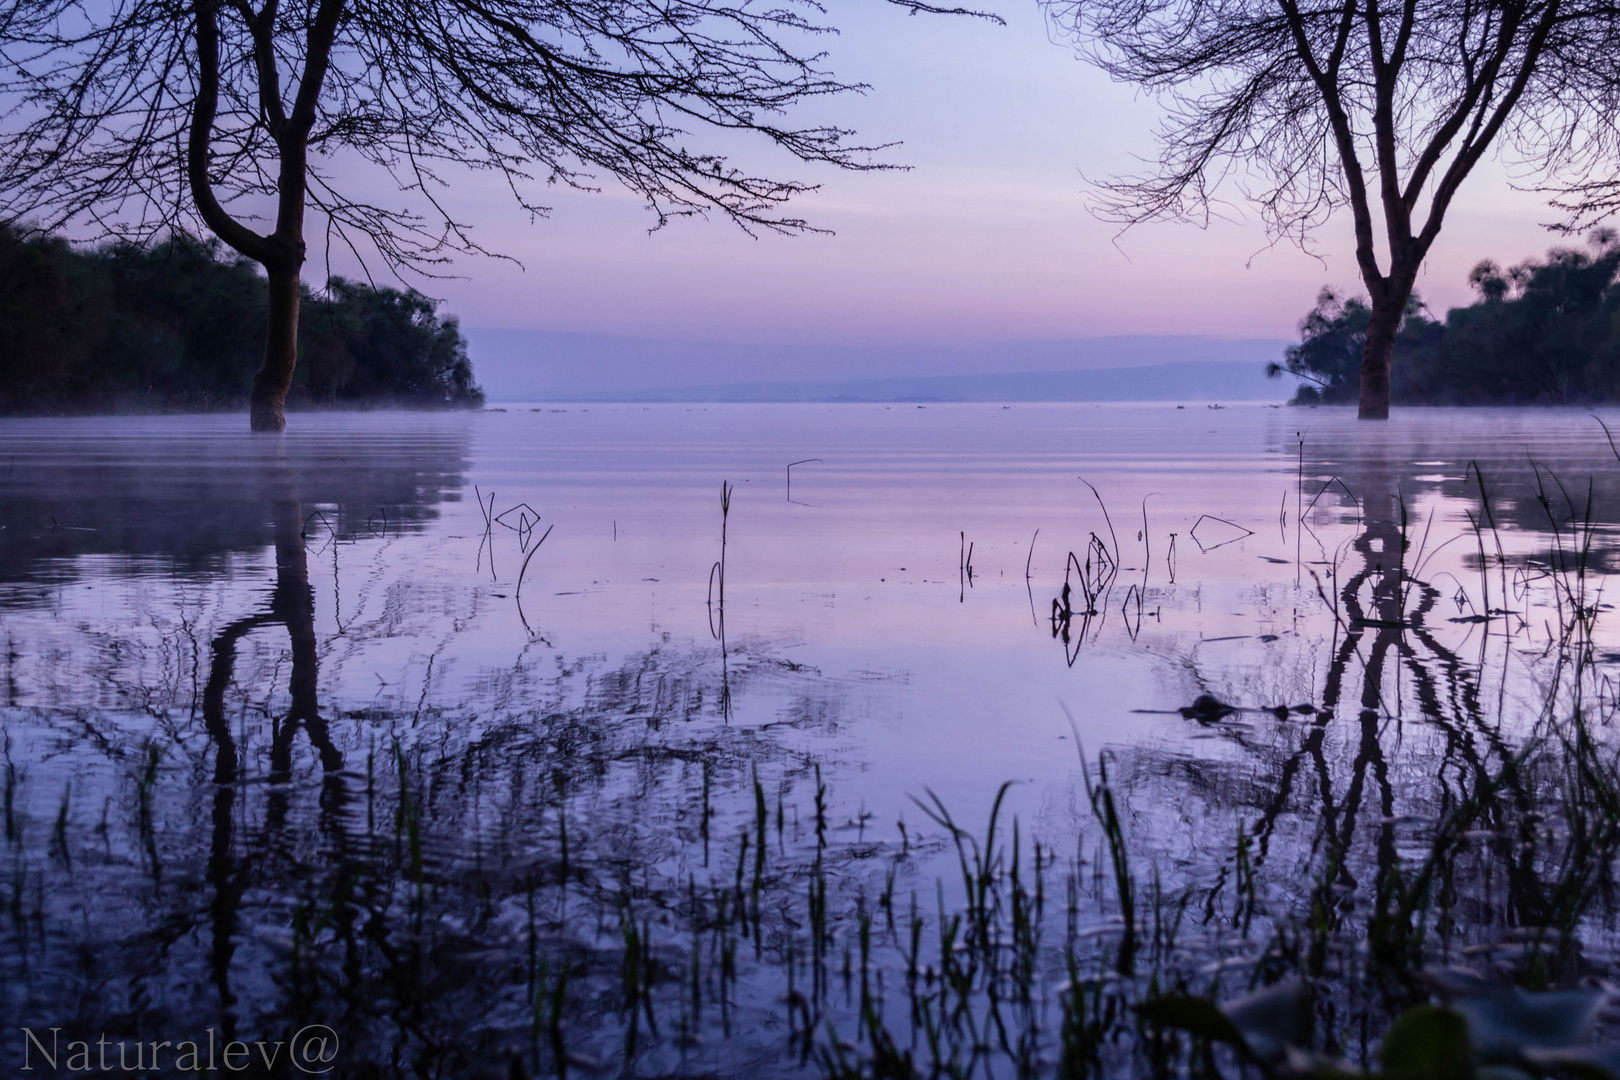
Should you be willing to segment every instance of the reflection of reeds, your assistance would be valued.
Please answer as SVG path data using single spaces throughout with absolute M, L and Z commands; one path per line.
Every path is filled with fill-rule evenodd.
M 1127 848 L 1124 827 L 1118 815 L 1114 793 L 1109 783 L 1106 755 L 1099 757 L 1097 762 L 1098 776 L 1094 784 L 1082 749 L 1081 754 L 1082 774 L 1089 803 L 1100 825 L 1109 854 L 1109 863 L 1113 874 L 1117 905 L 1122 928 L 1116 963 L 1120 974 L 1128 976 L 1133 973 L 1136 948 L 1137 890 Z M 1071 725 L 1078 750 L 1079 742 L 1078 730 Z
M 719 707 L 721 715 L 729 720 L 732 713 L 732 694 L 725 622 L 725 590 L 728 526 L 733 485 L 723 480 L 721 494 L 722 525 L 720 557 L 711 567 L 708 586 L 707 606 L 711 636 L 720 643 L 722 670 Z
M 960 531 L 959 536 L 959 602 L 965 602 L 965 588 L 973 586 L 974 570 L 972 562 L 973 545 L 965 540 L 965 531 Z
M 1613 921 L 1609 874 L 1620 848 L 1620 787 L 1600 714 L 1560 711 L 1521 745 L 1476 763 L 1460 734 L 1437 749 L 1437 762 L 1394 757 L 1415 734 L 1348 711 L 1219 717 L 1201 726 L 1216 735 L 1229 724 L 1232 752 L 1253 757 L 1229 769 L 1147 747 L 1080 758 L 1083 821 L 1067 860 L 1009 811 L 1012 790 L 1003 784 L 976 831 L 931 792 L 921 801 L 933 835 L 900 828 L 893 840 L 839 827 L 833 794 L 818 762 L 701 749 L 662 760 L 620 702 L 567 717 L 546 711 L 470 739 L 462 752 L 398 740 L 353 780 L 394 819 L 393 843 L 371 839 L 358 804 L 341 811 L 342 776 L 311 801 L 310 834 L 274 833 L 290 850 L 335 852 L 288 862 L 287 905 L 270 909 L 294 931 L 286 958 L 256 958 L 314 1009 L 384 993 L 460 1032 L 463 1008 L 504 1031 L 467 1060 L 449 1042 L 430 1048 L 475 1076 L 478 1055 L 520 1045 L 528 1075 L 626 1071 L 703 1046 L 713 1071 L 737 1071 L 771 1053 L 844 1077 L 970 1075 L 1065 1075 L 1236 1075 L 1234 1053 L 1269 1062 L 1248 990 L 1279 1006 L 1298 997 L 1309 1023 L 1276 1036 L 1301 1062 L 1379 1037 L 1393 1018 L 1430 995 L 1439 965 L 1490 956 L 1474 966 L 1533 995 L 1605 960 L 1582 941 Z M 1170 840 L 1151 820 L 1164 807 L 1183 817 L 1223 816 L 1191 863 L 1155 852 Z M 10 906 L 26 941 L 35 940 L 36 875 L 14 839 Z M 134 820 L 159 821 L 155 758 L 148 748 L 128 771 Z M 1245 1039 L 1215 1049 L 1186 1035 L 1194 997 Z M 343 1031 L 427 1051 L 433 1028 L 397 1034 L 358 1014 Z M 86 847 L 67 800 L 50 833 L 54 866 Z M 604 812 L 604 776 L 634 759 L 637 780 L 623 812 Z M 1437 732 L 1472 722 L 1444 710 L 1428 721 Z M 1561 679 L 1592 678 L 1592 668 L 1573 655 Z M 701 869 L 697 844 L 720 846 L 713 870 Z M 238 810 L 235 827 L 251 832 L 255 815 Z M 1465 708 L 1468 693 L 1434 700 Z M 36 945 L 28 963 L 52 963 Z
M 1103 514 L 1110 537 L 1112 561 L 1116 567 L 1119 562 L 1119 548 L 1117 538 L 1105 503 L 1095 486 L 1081 477 L 1081 482 L 1085 484 L 1094 496 Z
M 1476 519 L 1470 511 L 1467 516 L 1479 547 L 1481 567 L 1482 611 L 1487 616 L 1498 614 L 1505 616 L 1512 614 L 1507 608 L 1509 593 L 1507 581 L 1507 563 L 1490 499 L 1490 494 L 1483 474 L 1476 462 L 1470 462 L 1468 468 L 1475 480 L 1480 500 L 1480 518 Z M 1489 576 L 1484 544 L 1484 535 L 1487 530 L 1494 542 L 1497 565 L 1500 572 L 1500 607 L 1492 608 L 1489 598 Z
M 822 463 L 822 459 L 818 458 L 811 458 L 807 459 L 802 459 L 789 463 L 786 467 L 786 497 L 787 501 L 791 502 L 791 486 L 792 468 L 799 465 L 810 463 Z
M 15 809 L 15 800 L 17 781 L 17 772 L 15 763 L 9 760 L 9 738 L 7 744 L 7 759 L 5 773 L 4 807 L 6 838 L 8 842 L 15 842 L 17 835 L 17 823 Z
M 480 538 L 480 543 L 474 569 L 480 569 L 485 551 L 489 553 L 490 570 L 492 581 L 497 580 L 494 561 L 494 515 L 495 493 L 492 491 L 486 504 L 479 488 L 475 484 L 475 495 L 485 527 Z
M 1280 1075 L 1356 1055 L 1371 1069 L 1380 1038 L 1416 1005 L 1468 1009 L 1454 965 L 1469 965 L 1491 1000 L 1534 1006 L 1615 971 L 1613 869 L 1620 854 L 1620 795 L 1611 730 L 1617 708 L 1590 646 L 1602 618 L 1591 499 L 1542 474 L 1537 493 L 1551 530 L 1550 548 L 1508 561 L 1482 477 L 1474 534 L 1490 589 L 1557 618 L 1536 671 L 1550 683 L 1520 729 L 1482 706 L 1479 666 L 1461 662 L 1434 632 L 1430 521 L 1356 506 L 1358 537 L 1335 550 L 1317 620 L 1333 610 L 1332 646 L 1311 707 L 1179 710 L 1215 754 L 1156 739 L 1082 758 L 1073 794 L 1060 782 L 1043 791 L 1038 833 L 1011 813 L 1015 793 L 1004 785 L 974 832 L 929 792 L 924 830 L 885 835 L 848 810 L 801 744 L 776 745 L 769 730 L 666 722 L 712 702 L 712 654 L 699 652 L 684 690 L 660 653 L 596 675 L 577 709 L 547 697 L 433 727 L 431 705 L 332 716 L 380 740 L 362 775 L 285 757 L 269 784 L 252 783 L 261 734 L 287 721 L 244 687 L 242 721 L 224 722 L 230 670 L 210 686 L 207 729 L 162 758 L 208 766 L 158 770 L 167 729 L 142 721 L 139 736 L 109 747 L 108 803 L 81 780 L 6 769 L 8 875 L 2 965 L 17 994 L 57 994 L 80 978 L 82 932 L 60 905 L 147 858 L 155 872 L 125 876 L 154 917 L 107 954 L 106 994 L 199 973 L 197 1015 L 212 1016 L 231 993 L 270 1025 L 311 1013 L 340 1018 L 345 1046 L 365 1047 L 363 1065 L 429 1061 L 445 1076 L 816 1072 L 849 1077 Z M 1119 609 L 1090 596 L 1114 568 L 1114 545 L 1096 533 L 1066 564 L 1064 608 L 1078 624 L 1093 606 L 1140 628 L 1145 588 L 1132 581 Z M 215 806 L 198 843 L 183 807 Z M 1263 1004 L 1289 1019 L 1269 1032 L 1254 1019 Z M 152 940 L 200 941 L 153 960 Z M 60 728 L 76 739 L 99 718 L 75 715 Z M 823 700 L 826 687 L 799 686 L 786 697 Z M 730 485 L 722 497 L 722 576 Z M 530 541 L 517 586 L 545 536 Z M 1075 820 L 1053 819 L 1074 793 Z
M 729 514 L 733 485 L 723 481 L 721 497 L 722 525 L 720 557 L 712 564 L 709 578 L 707 602 L 710 610 L 710 623 L 711 635 L 717 640 L 723 640 L 725 600 L 725 579 Z M 715 587 L 718 582 L 718 595 Z
M 521 600 L 521 592 L 527 567 L 550 534 L 555 524 L 548 526 L 545 531 L 529 550 L 520 568 L 515 587 L 515 599 L 521 619 L 526 629 L 529 625 L 523 610 Z
M 541 514 L 526 502 L 521 502 L 492 517 L 492 524 L 498 524 L 518 534 L 520 552 L 527 551 L 529 541 L 535 528 L 541 519 Z M 514 513 L 518 516 L 515 523 L 507 521 Z
M 1144 545 L 1142 590 L 1147 588 L 1152 558 L 1150 529 L 1147 510 L 1147 499 L 1153 497 L 1163 497 L 1156 491 L 1143 496 L 1141 506 L 1143 524 L 1140 536 L 1141 541 Z
M 1092 532 L 1083 563 L 1073 551 L 1069 552 L 1065 564 L 1064 580 L 1058 596 L 1053 599 L 1050 617 L 1052 636 L 1061 639 L 1067 647 L 1071 641 L 1071 633 L 1076 615 L 1081 619 L 1079 632 L 1073 635 L 1075 653 L 1068 655 L 1071 666 L 1094 620 L 1100 617 L 1106 604 L 1106 597 L 1117 576 L 1118 564 L 1097 535 Z M 1082 603 L 1077 607 L 1074 601 L 1076 584 Z

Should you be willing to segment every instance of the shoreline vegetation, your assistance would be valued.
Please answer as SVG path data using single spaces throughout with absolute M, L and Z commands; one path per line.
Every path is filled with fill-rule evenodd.
M 1620 403 L 1620 232 L 1598 228 L 1588 236 L 1585 249 L 1554 247 L 1543 260 L 1529 260 L 1506 270 L 1491 260 L 1482 261 L 1470 272 L 1469 281 L 1480 297 L 1474 304 L 1449 310 L 1443 321 L 1435 319 L 1415 293 L 1409 302 L 1395 341 L 1390 394 L 1395 405 L 1591 405 Z M 1303 380 L 1292 405 L 1352 404 L 1360 393 L 1360 368 L 1372 311 L 1365 300 L 1322 289 L 1315 308 L 1300 322 L 1301 341 L 1288 349 L 1284 361 L 1267 366 L 1268 376 L 1293 375 Z
M 253 262 L 229 252 L 217 241 L 177 234 L 150 246 L 116 241 L 86 249 L 59 238 L 0 226 L 0 415 L 244 410 L 261 360 L 268 308 L 268 282 Z M 484 403 L 456 318 L 438 313 L 436 301 L 416 293 L 333 277 L 321 294 L 304 288 L 297 368 L 288 403 L 293 408 L 476 408 Z
M 254 262 L 229 252 L 219 241 L 180 234 L 150 245 L 116 241 L 85 249 L 55 236 L 0 226 L 0 415 L 205 412 L 241 410 L 248 403 L 268 314 L 267 281 Z M 1620 403 L 1620 232 L 1599 228 L 1588 236 L 1585 249 L 1561 247 L 1505 270 L 1489 259 L 1478 263 L 1468 277 L 1480 299 L 1437 319 L 1415 294 L 1396 337 L 1391 395 L 1395 405 L 1449 406 L 1594 405 Z M 486 404 L 457 321 L 422 294 L 333 277 L 319 294 L 304 286 L 298 365 L 287 404 L 296 410 L 390 408 L 481 408 Z M 1372 313 L 1367 301 L 1324 288 L 1299 327 L 1301 340 L 1265 373 L 1302 379 L 1291 405 L 1339 405 L 1357 401 L 1361 360 Z

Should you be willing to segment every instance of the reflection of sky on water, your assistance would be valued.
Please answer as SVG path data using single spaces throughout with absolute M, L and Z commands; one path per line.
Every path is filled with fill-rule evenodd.
M 1564 598 L 1526 556 L 1570 549 L 1591 478 L 1596 565 L 1605 565 L 1620 509 L 1620 471 L 1595 421 L 1567 412 L 1404 412 L 1388 425 L 1358 425 L 1347 412 L 1244 407 L 901 406 L 596 407 L 475 415 L 303 415 L 283 443 L 247 437 L 230 417 L 6 422 L 0 437 L 0 607 L 5 733 L 18 817 L 58 905 L 52 925 L 67 945 L 106 944 L 145 979 L 194 969 L 193 1008 L 229 998 L 244 1022 L 269 1009 L 300 877 L 377 842 L 376 782 L 400 753 L 422 768 L 434 815 L 421 858 L 448 877 L 525 867 L 546 833 L 550 784 L 580 821 L 575 841 L 676 882 L 711 871 L 690 802 L 712 780 L 716 837 L 731 838 L 752 812 L 751 776 L 781 805 L 810 799 L 816 762 L 827 769 L 838 836 L 883 836 L 923 820 L 908 797 L 935 790 L 964 821 L 980 823 L 1001 780 L 1017 780 L 1009 805 L 1063 850 L 1085 823 L 1067 707 L 1088 753 L 1108 747 L 1140 856 L 1204 884 L 1242 821 L 1287 888 L 1304 888 L 1321 828 L 1355 848 L 1367 817 L 1435 818 L 1433 775 L 1498 759 L 1539 715 Z M 1051 615 L 1071 550 L 1089 574 L 1118 554 L 1089 618 L 1078 598 L 1065 627 Z M 721 481 L 736 484 L 727 527 L 724 642 L 711 635 L 710 570 L 719 553 Z M 96 869 L 45 856 L 57 815 L 106 849 Z M 53 970 L 30 999 L 43 1018 L 82 990 L 73 973 Z M 1402 505 L 1418 587 L 1386 572 L 1402 542 Z M 1474 535 L 1468 519 L 1484 520 L 1471 461 L 1484 476 L 1498 533 Z M 1618 652 L 1596 593 L 1599 676 Z M 492 494 L 495 515 L 522 504 L 540 516 L 520 530 L 485 518 Z M 154 924 L 174 934 L 168 961 L 140 957 Z M 1204 693 L 1243 711 L 1183 714 Z M 137 782 L 155 745 L 155 796 Z M 1549 528 L 1532 461 L 1558 523 Z M 1490 562 L 1500 541 L 1512 572 Z
M 1583 506 L 1589 476 L 1600 521 L 1620 513 L 1620 473 L 1594 420 L 1562 412 L 1403 413 L 1387 429 L 1357 425 L 1340 412 L 1237 408 L 895 405 L 891 407 L 598 407 L 446 417 L 414 414 L 306 415 L 281 451 L 304 514 L 323 700 L 343 711 L 380 706 L 478 711 L 510 671 L 606 670 L 656 645 L 715 653 L 705 610 L 709 570 L 718 553 L 720 480 L 736 484 L 727 551 L 727 628 L 731 646 L 813 669 L 846 700 L 841 736 L 875 779 L 859 794 L 897 813 L 901 794 L 928 785 L 971 802 L 1002 777 L 1066 783 L 1072 766 L 1059 700 L 1070 704 L 1088 745 L 1181 735 L 1182 723 L 1132 711 L 1174 709 L 1205 690 L 1244 705 L 1293 704 L 1319 696 L 1334 620 L 1316 592 L 1336 555 L 1353 566 L 1357 510 L 1404 497 L 1414 548 L 1422 542 L 1449 618 L 1479 603 L 1478 550 L 1465 515 L 1479 510 L 1470 461 L 1480 462 L 1508 548 L 1529 551 L 1546 542 L 1545 515 L 1529 485 L 1533 458 Z M 9 684 L 16 705 L 114 707 L 137 687 L 168 686 L 166 706 L 186 706 L 182 656 L 161 642 L 179 626 L 199 642 L 259 604 L 274 571 L 265 464 L 273 452 L 224 417 L 10 422 L 0 438 L 12 471 L 0 482 Z M 1092 532 L 1120 551 L 1120 572 L 1104 607 L 1064 652 L 1052 638 L 1048 614 L 1070 550 L 1082 557 Z M 516 578 L 526 559 L 518 532 L 495 523 L 487 546 L 475 488 L 500 511 L 526 503 L 554 530 L 526 570 L 519 615 Z M 771 694 L 736 701 L 738 725 L 768 724 L 790 704 Z M 1485 636 L 1476 625 L 1430 618 L 1437 634 L 1464 656 Z M 242 648 L 272 668 L 284 644 L 250 634 Z M 973 545 L 971 587 L 959 581 L 963 537 Z M 786 462 L 821 457 L 794 470 L 794 502 L 786 500 Z M 1095 483 L 1109 515 L 1078 480 Z M 1303 501 L 1308 530 L 1290 525 Z M 1296 433 L 1305 431 L 1302 483 Z

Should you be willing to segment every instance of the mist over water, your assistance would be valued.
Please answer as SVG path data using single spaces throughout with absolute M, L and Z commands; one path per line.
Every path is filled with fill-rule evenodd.
M 1356 897 L 1438 849 L 1459 806 L 1519 791 L 1519 801 L 1473 833 L 1556 819 L 1557 761 L 1519 755 L 1572 714 L 1606 748 L 1620 654 L 1607 586 L 1617 563 L 1620 466 L 1598 419 L 1560 410 L 1403 410 L 1386 425 L 1359 424 L 1350 412 L 1245 405 L 520 405 L 478 414 L 299 414 L 284 439 L 249 436 L 236 416 L 0 421 L 0 632 L 7 845 L 0 871 L 0 961 L 6 1027 L 173 1041 L 213 1028 L 252 1040 L 328 1024 L 342 1041 L 335 1076 L 820 1075 L 885 1061 L 887 1034 L 921 1072 L 1053 1075 L 1081 1060 L 1110 1075 L 1143 1072 L 1151 1047 L 1076 1043 L 1078 986 L 1128 1006 L 1146 978 L 1220 999 L 1290 976 L 1314 987 L 1319 1049 L 1355 1060 L 1416 991 L 1364 991 L 1370 932 L 1348 900 L 1315 952 L 1300 946 L 1314 894 Z M 1425 893 L 1423 940 L 1403 946 L 1409 973 L 1448 963 L 1525 986 L 1525 927 L 1556 927 L 1567 947 L 1540 969 L 1543 989 L 1614 975 L 1615 920 L 1606 884 L 1559 908 L 1573 826 L 1561 821 L 1493 878 L 1489 844 L 1450 864 L 1448 889 Z M 1128 909 L 1081 758 L 1114 799 L 1142 914 Z M 982 845 L 994 906 L 961 869 L 949 820 Z M 1179 939 L 1145 929 L 1179 902 Z

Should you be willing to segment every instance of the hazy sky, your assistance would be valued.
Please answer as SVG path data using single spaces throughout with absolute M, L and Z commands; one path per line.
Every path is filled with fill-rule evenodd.
M 431 287 L 468 326 L 548 329 L 715 341 L 835 343 L 963 343 L 1139 333 L 1289 336 L 1323 284 L 1356 288 L 1346 221 L 1317 236 L 1319 260 L 1288 246 L 1270 247 L 1252 212 L 1204 231 L 1192 225 L 1159 224 L 1121 236 L 1087 212 L 1086 179 L 1133 168 L 1133 155 L 1151 154 L 1157 104 L 1109 81 L 1050 39 L 1033 0 L 998 3 L 1006 28 L 968 19 L 907 15 L 875 0 L 839 0 L 828 16 L 843 32 L 825 43 L 839 77 L 872 83 L 870 94 L 819 104 L 815 116 L 858 128 L 866 141 L 904 140 L 889 159 L 912 166 L 910 172 L 855 175 L 779 162 L 778 167 L 825 186 L 796 204 L 797 212 L 837 235 L 751 239 L 723 220 L 682 221 L 649 235 L 650 218 L 633 197 L 610 188 L 602 194 L 552 192 L 553 218 L 531 225 L 491 183 L 475 178 L 457 183 L 450 202 L 485 243 L 523 262 L 523 269 L 490 260 L 463 260 L 456 269 L 467 277 Z M 1507 263 L 1544 251 L 1555 239 L 1538 224 L 1553 217 L 1538 197 L 1511 191 L 1501 167 L 1491 166 L 1466 185 L 1417 288 L 1437 311 L 1468 299 L 1465 274 L 1483 256 Z

